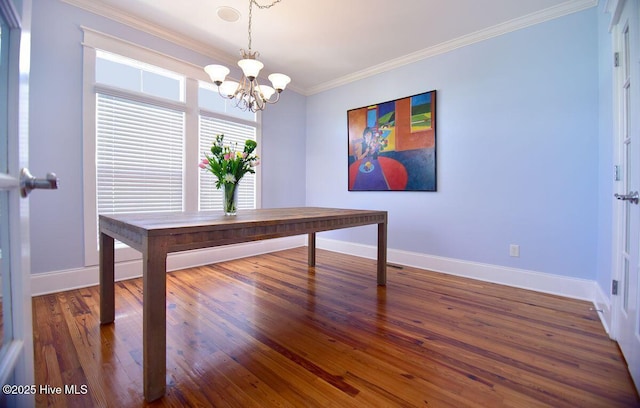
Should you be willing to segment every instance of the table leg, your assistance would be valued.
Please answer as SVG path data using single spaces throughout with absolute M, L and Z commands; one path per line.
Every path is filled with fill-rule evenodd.
M 108 324 L 113 322 L 115 318 L 114 269 L 114 239 L 104 233 L 100 233 L 99 275 L 100 293 L 100 324 Z
M 378 285 L 386 285 L 386 277 L 387 255 L 387 223 L 383 222 L 378 224 L 378 242 L 377 265 L 377 281 Z
M 308 236 L 308 266 L 312 266 L 311 267 L 315 266 L 316 262 L 316 233 L 309 233 Z
M 165 394 L 166 388 L 166 264 L 167 252 L 162 243 L 155 243 L 148 238 L 143 253 L 143 380 L 144 394 L 146 401 L 150 402 L 160 398 Z

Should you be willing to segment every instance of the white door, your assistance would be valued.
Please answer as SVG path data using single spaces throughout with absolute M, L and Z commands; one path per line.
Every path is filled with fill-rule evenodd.
M 617 288 L 617 295 L 613 297 L 613 336 L 618 342 L 625 357 L 636 388 L 640 388 L 640 317 L 639 310 L 640 302 L 639 287 L 640 255 L 640 206 L 638 202 L 638 191 L 640 191 L 640 63 L 639 0 L 619 1 L 621 5 L 614 15 L 620 15 L 614 28 L 614 48 L 618 56 L 616 75 L 617 112 L 619 135 L 618 151 L 620 155 L 621 179 L 617 187 L 616 197 L 619 201 L 616 209 L 618 214 L 617 269 L 614 284 Z
M 35 389 L 34 381 L 32 316 L 31 306 L 28 231 L 28 200 L 20 199 L 19 175 L 28 158 L 28 73 L 30 50 L 29 45 L 30 1 L 0 0 L 0 190 L 0 280 L 2 289 L 0 323 L 0 386 L 0 406 L 33 406 Z

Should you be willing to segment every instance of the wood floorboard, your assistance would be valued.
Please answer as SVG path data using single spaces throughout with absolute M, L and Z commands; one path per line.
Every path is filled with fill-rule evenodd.
M 38 407 L 520 407 L 640 407 L 640 403 L 616 343 L 609 340 L 590 303 L 406 267 L 389 267 L 387 287 L 376 286 L 376 261 L 318 250 L 316 267 L 308 267 L 306 247 L 168 273 L 167 280 L 167 394 L 152 404 L 144 403 L 142 387 L 142 279 L 117 282 L 115 324 L 99 325 L 99 287 L 90 287 L 33 298 L 36 385 L 59 387 L 74 385 L 87 393 L 35 396 Z

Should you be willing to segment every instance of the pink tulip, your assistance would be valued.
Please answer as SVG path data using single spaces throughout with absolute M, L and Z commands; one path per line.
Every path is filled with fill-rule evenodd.
M 204 169 L 206 168 L 206 164 L 203 162 L 202 161 L 199 165 L 200 168 Z

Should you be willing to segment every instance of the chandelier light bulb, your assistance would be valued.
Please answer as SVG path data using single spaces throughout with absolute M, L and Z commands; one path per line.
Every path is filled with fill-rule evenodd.
M 231 72 L 227 67 L 220 65 L 210 64 L 212 65 L 207 65 L 204 69 L 206 73 L 210 76 L 211 80 L 218 86 L 225 81 L 226 76 Z
M 237 90 L 238 90 L 239 84 L 238 82 L 229 80 L 222 82 L 219 86 L 219 91 L 222 95 L 230 98 L 234 96 Z
M 264 100 L 269 100 L 271 97 L 276 91 L 272 87 L 265 85 L 260 85 L 259 84 L 258 89 Z
M 258 77 L 260 70 L 265 66 L 261 62 L 255 59 L 243 59 L 239 61 L 238 60 L 238 64 L 242 70 L 245 76 L 251 81 Z
M 279 93 L 283 91 L 286 87 L 287 84 L 290 83 L 291 79 L 286 75 L 278 73 L 275 73 L 270 75 L 269 74 L 268 78 L 271 82 L 273 86 Z

